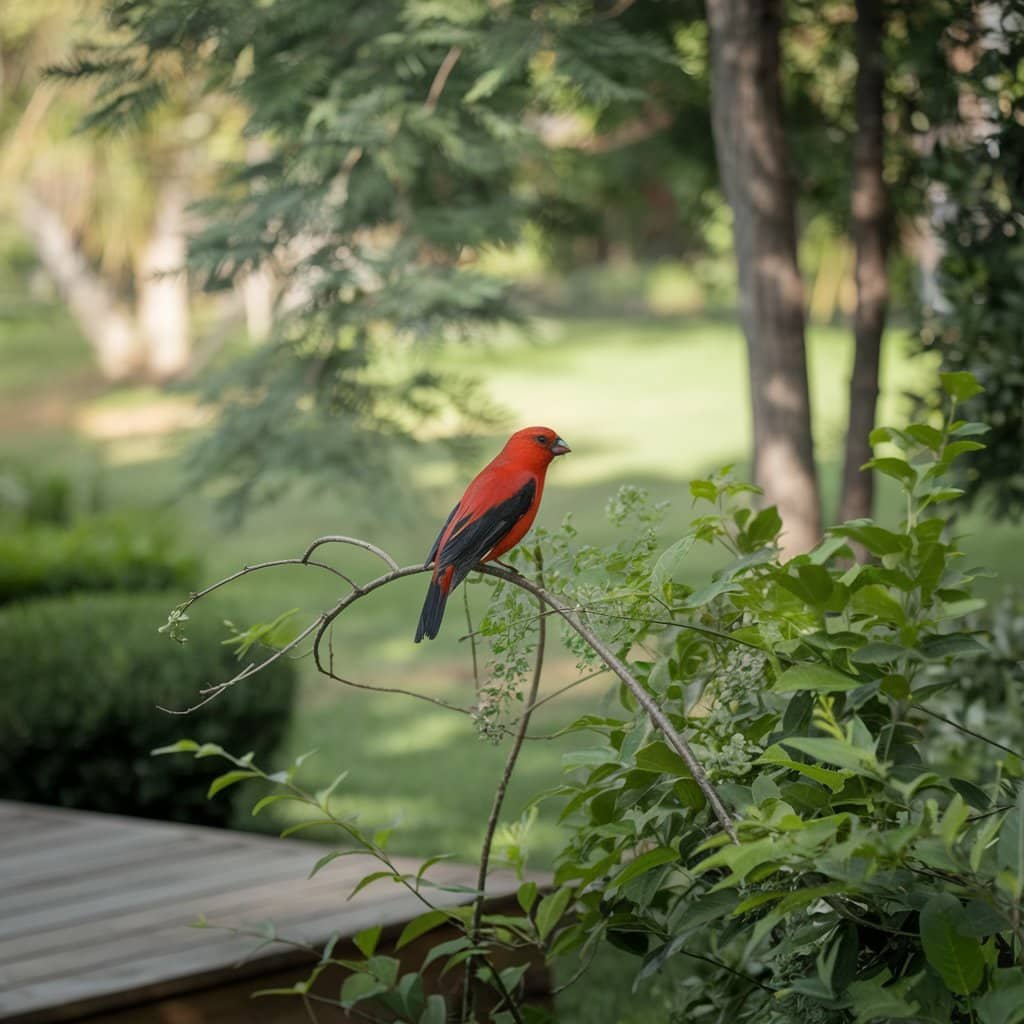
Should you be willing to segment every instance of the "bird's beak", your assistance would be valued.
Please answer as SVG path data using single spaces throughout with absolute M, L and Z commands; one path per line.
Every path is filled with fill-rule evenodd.
M 571 452 L 572 448 L 561 438 L 559 436 L 551 446 L 550 450 L 554 456 L 562 455 Z

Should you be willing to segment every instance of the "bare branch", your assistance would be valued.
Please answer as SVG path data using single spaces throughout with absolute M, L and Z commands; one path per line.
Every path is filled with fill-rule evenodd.
M 354 546 L 368 551 L 379 557 L 393 570 L 399 570 L 398 563 L 385 551 L 372 543 L 362 539 L 339 535 L 328 535 L 319 538 L 312 542 L 306 550 L 299 561 L 308 564 L 311 554 L 321 546 L 331 543 L 339 543 Z

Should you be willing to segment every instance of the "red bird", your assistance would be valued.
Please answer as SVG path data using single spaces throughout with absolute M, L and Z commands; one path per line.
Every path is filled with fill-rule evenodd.
M 554 457 L 570 452 L 570 447 L 555 431 L 545 427 L 527 427 L 513 434 L 499 454 L 473 480 L 443 526 L 425 562 L 426 567 L 434 561 L 434 568 L 414 640 L 437 637 L 449 595 L 477 564 L 496 559 L 516 545 L 530 529 L 539 508 L 547 469 Z

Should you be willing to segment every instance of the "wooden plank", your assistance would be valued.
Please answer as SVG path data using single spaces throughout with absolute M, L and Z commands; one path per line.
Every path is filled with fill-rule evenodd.
M 80 866 L 87 869 L 103 864 L 105 860 L 121 851 L 133 851 L 141 857 L 146 850 L 156 853 L 167 842 L 188 841 L 187 833 L 176 831 L 164 837 L 146 832 L 137 833 L 130 830 L 123 833 L 108 828 L 104 830 L 95 827 L 81 833 L 65 830 L 55 835 L 49 846 L 23 849 L 9 856 L 0 851 L 0 861 L 5 877 L 10 880 L 28 880 L 45 871 L 66 871 Z
M 65 863 L 59 872 L 49 869 L 34 876 L 22 874 L 8 894 L 0 893 L 0 914 L 6 915 L 59 903 L 65 906 L 71 901 L 112 889 L 170 880 L 185 872 L 210 870 L 213 859 L 228 855 L 244 856 L 244 849 L 229 840 L 205 843 L 200 847 L 187 838 L 164 845 L 150 854 L 146 848 L 130 847 L 116 850 L 100 865 L 81 871 L 77 856 L 72 864 Z M 0 857 L 0 871 L 6 874 L 4 861 Z
M 258 957 L 244 960 L 255 944 L 251 938 L 241 939 L 229 936 L 219 943 L 192 945 L 170 957 L 160 953 L 78 973 L 54 976 L 52 980 L 10 984 L 0 996 L 0 1012 L 5 1020 L 21 1022 L 24 1011 L 75 1004 L 78 1014 L 95 1013 L 100 1009 L 173 993 L 188 988 L 202 988 L 223 981 L 255 976 L 308 960 L 310 954 L 290 949 L 267 947 Z M 301 924 L 310 936 L 313 931 L 321 932 L 322 940 L 337 929 L 347 936 L 374 925 L 389 927 L 402 926 L 420 911 L 411 909 L 410 897 L 400 895 L 388 901 L 369 901 L 345 914 L 342 923 L 332 915 L 314 918 Z M 455 905 L 459 900 L 456 894 L 440 893 L 439 905 Z M 69 1017 L 53 1016 L 40 1019 L 61 1020 Z
M 61 906 L 50 906 L 23 913 L 16 918 L 0 919 L 0 938 L 40 931 L 63 928 L 72 923 L 116 915 L 145 906 L 153 910 L 157 921 L 164 910 L 174 908 L 181 900 L 195 896 L 212 895 L 222 890 L 228 880 L 223 874 L 210 877 L 187 875 L 150 890 L 122 890 L 83 897 Z M 239 886 L 266 880 L 285 881 L 296 877 L 295 864 L 231 853 L 226 857 L 224 866 L 237 866 L 230 876 L 232 884 Z
M 222 888 L 209 892 L 198 891 L 155 913 L 153 907 L 146 906 L 132 912 L 90 919 L 51 931 L 24 933 L 0 941 L 0 964 L 82 945 L 111 935 L 144 934 L 167 920 L 167 915 L 174 914 L 184 927 L 203 913 L 211 919 L 227 920 L 240 913 L 254 920 L 265 919 L 280 907 L 283 882 L 298 884 L 301 880 L 294 872 L 295 865 L 290 865 L 282 878 L 261 880 L 262 884 L 238 886 L 225 879 Z M 322 875 L 321 885 L 330 884 L 329 892 L 318 887 L 318 898 L 343 907 L 349 889 L 368 867 L 364 862 L 353 864 L 352 874 L 341 873 L 341 864 L 354 862 L 357 858 L 346 858 L 329 866 Z
M 186 927 L 201 913 L 214 923 L 235 927 L 272 918 L 279 933 L 319 947 L 334 932 L 346 937 L 377 923 L 394 935 L 425 908 L 415 895 L 384 880 L 362 891 L 351 902 L 345 899 L 358 879 L 381 864 L 364 854 L 337 859 L 310 881 L 305 876 L 327 847 L 300 840 L 283 841 L 260 836 L 57 809 L 27 807 L 0 800 L 0 835 L 15 821 L 48 835 L 44 850 L 34 850 L 20 839 L 13 847 L 0 847 L 0 876 L 5 882 L 0 900 L 0 1022 L 72 1020 L 118 1007 L 181 999 L 182 994 L 216 986 L 238 986 L 242 979 L 259 977 L 293 967 L 310 956 L 309 952 L 269 945 L 238 966 L 257 944 L 253 937 Z M 474 884 L 474 868 L 442 862 L 430 871 L 437 884 Z M 510 899 L 518 883 L 506 872 L 489 881 L 490 902 Z M 437 905 L 448 906 L 467 901 L 468 895 L 431 889 L 428 897 Z M 420 863 L 399 857 L 396 869 L 414 874 Z M 188 1017 L 143 1017 L 138 1020 L 193 1020 Z M 244 1009 L 231 1020 L 248 1021 Z

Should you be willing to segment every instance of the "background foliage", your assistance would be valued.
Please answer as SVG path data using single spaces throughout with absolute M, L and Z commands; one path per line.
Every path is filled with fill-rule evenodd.
M 222 825 L 231 819 L 230 805 L 206 801 L 207 780 L 189 765 L 152 761 L 148 751 L 175 738 L 180 733 L 180 720 L 157 711 L 158 705 L 180 711 L 194 703 L 199 689 L 237 670 L 235 651 L 224 643 L 223 617 L 238 614 L 222 604 L 219 616 L 195 623 L 188 645 L 175 649 L 156 630 L 175 594 L 162 592 L 153 594 L 82 594 L 11 604 L 0 610 L 0 785 L 4 797 L 109 812 Z M 255 687 L 229 694 L 200 713 L 199 734 L 211 741 L 254 750 L 260 757 L 271 757 L 285 733 L 294 697 L 296 677 L 291 662 L 274 665 Z

